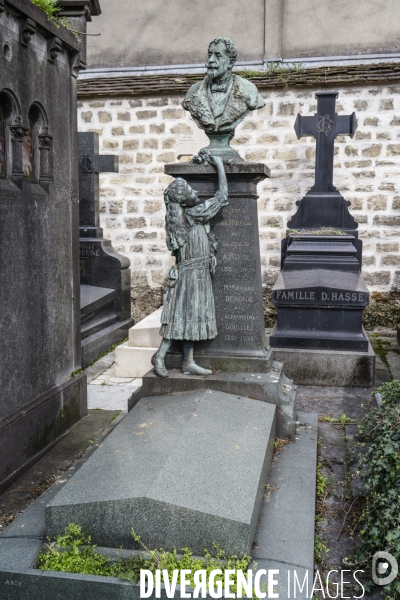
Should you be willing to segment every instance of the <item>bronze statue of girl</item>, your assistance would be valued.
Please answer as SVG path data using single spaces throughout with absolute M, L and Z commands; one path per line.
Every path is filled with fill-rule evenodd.
M 165 223 L 167 247 L 176 258 L 176 263 L 171 269 L 168 276 L 169 288 L 164 299 L 160 333 L 163 339 L 157 353 L 151 358 L 156 374 L 161 377 L 168 377 L 168 372 L 165 366 L 165 356 L 173 340 L 183 340 L 183 357 L 182 374 L 207 375 L 212 371 L 200 367 L 193 360 L 194 341 L 216 338 L 217 332 L 215 310 L 211 276 L 215 272 L 216 264 L 217 240 L 210 230 L 210 221 L 222 207 L 228 205 L 228 193 L 227 182 L 222 159 L 215 156 L 208 159 L 216 168 L 218 173 L 219 189 L 213 197 L 203 202 L 199 202 L 198 195 L 182 178 L 175 179 L 164 192 L 166 211 Z

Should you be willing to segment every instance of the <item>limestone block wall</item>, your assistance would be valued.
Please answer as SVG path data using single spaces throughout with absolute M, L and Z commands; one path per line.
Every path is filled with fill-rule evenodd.
M 101 152 L 118 154 L 120 158 L 120 174 L 101 174 L 101 225 L 117 251 L 127 255 L 131 259 L 133 302 L 133 316 L 137 318 L 149 313 L 161 303 L 161 291 L 171 260 L 165 244 L 163 191 L 171 179 L 163 174 L 164 163 L 177 161 L 186 144 L 189 153 L 193 146 L 195 124 L 180 106 L 183 97 L 153 97 L 84 99 L 79 104 L 79 130 L 84 131 L 97 131 L 101 137 Z M 360 236 L 364 243 L 364 278 L 372 291 L 387 292 L 395 286 L 400 286 L 400 85 L 336 88 L 339 93 L 337 111 L 345 115 L 356 111 L 359 127 L 354 139 L 342 136 L 337 138 L 335 153 L 334 184 L 351 204 L 350 210 L 359 224 Z M 259 223 L 263 281 L 267 290 L 272 286 L 279 272 L 281 239 L 285 234 L 287 220 L 296 210 L 296 203 L 313 184 L 315 151 L 315 139 L 309 138 L 297 139 L 293 129 L 296 113 L 312 114 L 316 111 L 315 88 L 260 91 L 266 101 L 265 107 L 250 114 L 238 128 L 232 144 L 246 160 L 266 163 L 271 169 L 272 177 L 259 185 Z M 201 147 L 200 132 L 195 132 L 196 138 Z

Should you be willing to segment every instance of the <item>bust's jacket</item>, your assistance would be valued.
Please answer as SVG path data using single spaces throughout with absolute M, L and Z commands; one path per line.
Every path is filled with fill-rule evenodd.
M 208 87 L 211 80 L 207 77 L 191 86 L 188 91 L 182 105 L 184 109 L 190 112 L 194 120 L 199 127 L 207 132 L 221 132 L 221 133 L 233 131 L 238 124 L 242 121 L 248 112 L 264 106 L 265 102 L 259 93 L 257 87 L 250 81 L 233 74 L 233 85 L 226 102 L 224 110 L 219 122 L 218 129 L 208 98 Z

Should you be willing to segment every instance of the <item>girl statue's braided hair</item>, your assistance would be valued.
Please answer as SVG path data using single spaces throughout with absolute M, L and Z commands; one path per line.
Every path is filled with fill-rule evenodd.
M 166 207 L 165 225 L 166 235 L 166 242 L 167 246 L 170 251 L 176 251 L 187 242 L 187 225 L 182 205 L 188 193 L 186 181 L 181 178 L 176 178 L 167 188 L 164 192 L 164 200 Z

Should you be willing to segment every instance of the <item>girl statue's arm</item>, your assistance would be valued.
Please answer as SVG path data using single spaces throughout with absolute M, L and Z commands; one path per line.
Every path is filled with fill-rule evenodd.
M 211 156 L 210 162 L 216 167 L 218 176 L 219 184 L 219 190 L 222 195 L 228 196 L 228 187 L 227 180 L 223 163 L 222 158 L 218 156 Z

